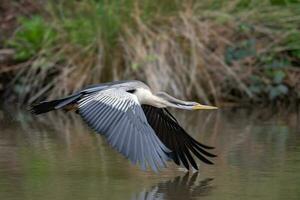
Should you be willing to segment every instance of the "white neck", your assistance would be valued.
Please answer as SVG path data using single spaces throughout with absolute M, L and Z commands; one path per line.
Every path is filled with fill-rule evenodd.
M 135 95 L 136 95 L 140 104 L 142 104 L 151 105 L 159 108 L 163 108 L 168 106 L 169 102 L 165 100 L 154 95 L 153 94 L 151 91 L 143 88 L 138 88 L 134 94 Z

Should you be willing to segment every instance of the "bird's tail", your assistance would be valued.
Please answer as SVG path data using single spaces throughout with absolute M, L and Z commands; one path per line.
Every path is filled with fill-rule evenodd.
M 34 105 L 32 105 L 30 109 L 33 114 L 40 114 L 45 113 L 50 111 L 55 110 L 55 106 L 59 104 L 62 101 L 60 100 L 55 100 L 51 101 L 44 101 Z
M 81 94 L 77 94 L 75 95 L 74 95 L 61 99 L 49 101 L 44 101 L 34 105 L 31 105 L 30 111 L 34 114 L 38 115 L 39 114 L 45 113 L 50 111 L 55 110 L 62 108 L 70 109 L 69 108 L 69 106 L 75 103 L 81 96 Z

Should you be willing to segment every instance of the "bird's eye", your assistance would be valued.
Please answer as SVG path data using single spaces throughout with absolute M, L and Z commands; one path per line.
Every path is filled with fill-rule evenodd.
M 130 89 L 132 90 L 130 90 L 125 91 L 129 93 L 133 93 L 137 90 L 133 89 Z

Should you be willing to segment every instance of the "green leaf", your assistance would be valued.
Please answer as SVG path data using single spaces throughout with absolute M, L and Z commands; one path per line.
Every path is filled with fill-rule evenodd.
M 276 99 L 280 94 L 280 93 L 276 87 L 272 87 L 269 93 L 269 98 L 272 100 Z
M 296 57 L 296 58 L 300 59 L 300 48 L 299 50 L 295 50 L 291 51 L 292 56 Z
M 273 77 L 273 82 L 277 84 L 278 84 L 282 83 L 284 78 L 285 78 L 286 75 L 285 74 L 282 70 L 276 70 L 275 72 L 274 70 Z
M 228 46 L 225 50 L 225 59 L 226 63 L 230 64 L 232 61 L 236 60 L 240 60 L 245 58 L 249 56 L 254 56 L 256 53 L 255 44 L 256 46 L 256 40 L 253 38 L 245 40 L 244 40 L 235 45 L 231 46 Z
M 18 60 L 24 60 L 28 59 L 36 54 L 44 47 L 50 44 L 54 41 L 56 37 L 56 33 L 54 31 L 41 16 L 32 16 L 29 18 L 22 17 L 18 19 L 19 25 L 20 23 L 20 28 L 16 30 L 14 37 L 9 41 L 7 43 L 8 46 L 13 48 L 16 50 L 15 59 Z
M 288 92 L 288 87 L 282 84 L 279 85 L 275 87 L 271 86 L 270 87 L 269 93 L 269 97 L 272 101 L 273 100 L 279 97 L 287 94 Z
M 250 75 L 250 79 L 252 83 L 256 84 L 260 84 L 262 81 L 261 82 L 261 77 L 256 75 Z
M 262 87 L 260 86 L 253 86 L 255 85 L 249 87 L 250 91 L 257 94 L 261 93 L 262 89 Z
M 277 90 L 281 93 L 279 94 L 283 94 L 286 95 L 288 92 L 288 87 L 282 84 L 281 84 L 277 86 Z
M 140 66 L 140 64 L 138 63 L 132 63 L 131 68 L 134 70 L 138 70 Z

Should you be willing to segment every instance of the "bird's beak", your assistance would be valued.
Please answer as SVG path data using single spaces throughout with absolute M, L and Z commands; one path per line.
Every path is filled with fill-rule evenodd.
M 205 109 L 219 109 L 217 107 L 205 105 L 199 104 L 197 104 L 193 106 L 192 109 L 196 110 Z

